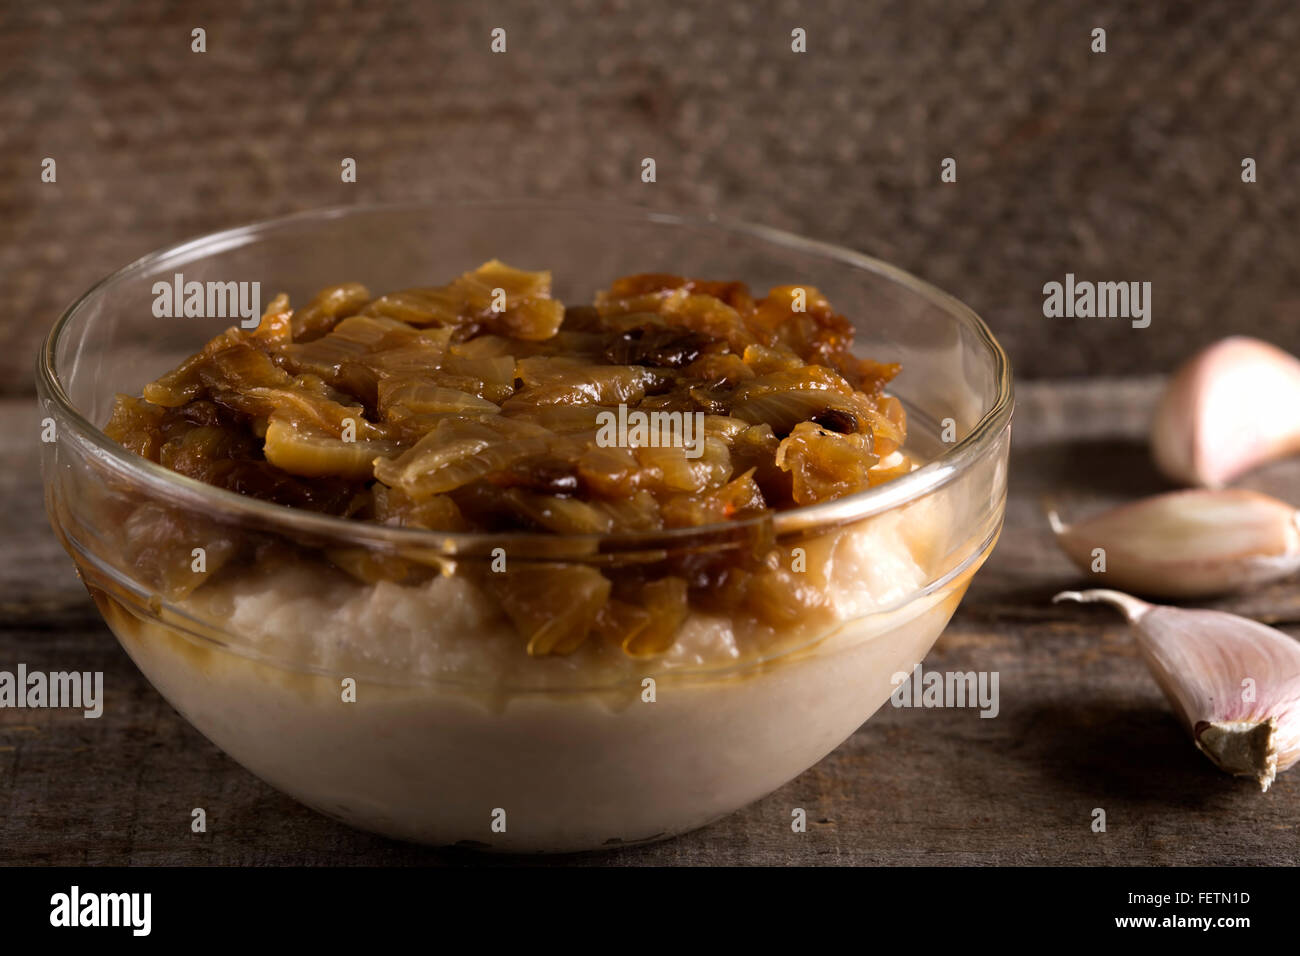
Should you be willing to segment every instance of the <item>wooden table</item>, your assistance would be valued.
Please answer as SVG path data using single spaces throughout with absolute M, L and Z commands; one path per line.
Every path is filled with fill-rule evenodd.
M 1126 624 L 1110 609 L 1050 605 L 1050 596 L 1080 579 L 1052 542 L 1040 507 L 1049 494 L 1069 513 L 1165 488 L 1149 463 L 1143 430 L 1159 381 L 1022 384 L 1016 413 L 1010 502 L 1003 539 L 925 664 L 927 669 L 999 671 L 1002 710 L 995 719 L 981 719 L 974 710 L 884 708 L 827 759 L 769 797 L 705 829 L 665 843 L 568 859 L 580 864 L 1296 864 L 1300 856 L 1300 772 L 1282 775 L 1268 794 L 1218 773 L 1186 738 L 1138 657 Z M 441 853 L 356 832 L 307 810 L 247 773 L 193 730 L 144 680 L 104 626 L 49 529 L 41 506 L 36 406 L 25 399 L 0 402 L 4 539 L 0 668 L 103 670 L 107 705 L 99 721 L 65 710 L 0 710 L 0 863 L 123 864 L 372 864 L 501 863 L 505 858 Z M 1220 606 L 1246 612 L 1300 634 L 1300 600 L 1293 585 L 1277 587 Z M 1282 497 L 1300 498 L 1300 460 L 1270 467 L 1245 483 Z M 190 810 L 207 809 L 208 833 L 190 833 Z M 790 832 L 792 807 L 808 810 L 808 833 Z M 1106 833 L 1092 832 L 1093 809 L 1106 810 Z

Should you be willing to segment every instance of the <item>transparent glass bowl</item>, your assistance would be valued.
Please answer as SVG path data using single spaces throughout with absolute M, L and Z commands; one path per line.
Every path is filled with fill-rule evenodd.
M 150 681 L 193 725 L 250 771 L 317 810 L 361 828 L 408 840 L 518 851 L 575 851 L 660 838 L 702 825 L 775 790 L 837 747 L 889 697 L 894 675 L 911 671 L 934 643 L 996 540 L 1004 512 L 1013 385 L 1006 357 L 982 321 L 964 305 L 901 271 L 857 253 L 760 227 L 578 201 L 355 206 L 301 214 L 214 234 L 150 254 L 94 286 L 58 320 L 38 360 L 38 390 L 58 437 L 44 446 L 43 471 L 50 520 L 111 629 Z M 904 478 L 837 501 L 724 526 L 608 536 L 446 534 L 360 523 L 283 508 L 195 482 L 125 451 L 100 431 L 117 392 L 134 394 L 231 322 L 152 316 L 155 281 L 261 281 L 264 302 L 280 290 L 301 304 L 319 287 L 353 279 L 378 292 L 441 282 L 490 258 L 554 273 L 556 297 L 578 304 L 623 273 L 666 272 L 748 282 L 760 294 L 774 284 L 813 284 L 856 324 L 859 353 L 904 366 L 893 387 L 909 411 L 909 451 L 927 463 Z M 675 568 L 704 554 L 712 567 L 768 556 L 818 595 L 823 608 L 777 628 L 693 610 L 671 653 L 644 660 L 589 646 L 569 657 L 531 658 L 480 582 L 501 547 L 517 570 L 587 563 L 611 575 L 629 567 Z M 364 583 L 340 567 L 386 568 L 395 562 L 437 569 L 431 581 Z

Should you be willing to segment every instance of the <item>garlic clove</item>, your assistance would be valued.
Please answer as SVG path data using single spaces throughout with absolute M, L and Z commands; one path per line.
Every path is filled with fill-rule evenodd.
M 1157 466 L 1169 479 L 1197 486 L 1220 487 L 1261 464 L 1300 451 L 1300 359 L 1259 339 L 1237 336 L 1216 342 L 1187 361 L 1173 377 L 1157 408 L 1151 431 L 1152 452 Z
M 1052 601 L 1106 602 L 1120 608 L 1135 626 L 1140 653 L 1198 748 L 1219 768 L 1231 774 L 1253 778 L 1265 792 L 1278 774 L 1300 760 L 1300 643 L 1279 631 L 1249 619 L 1217 611 L 1183 609 L 1150 604 L 1122 592 L 1100 589 L 1080 592 L 1061 592 Z
M 1201 597 L 1241 590 L 1284 578 L 1300 571 L 1300 511 L 1272 497 L 1250 491 L 1198 489 L 1152 496 L 1066 526 L 1054 510 L 1047 515 L 1060 547 L 1085 574 L 1125 591 L 1168 598 Z

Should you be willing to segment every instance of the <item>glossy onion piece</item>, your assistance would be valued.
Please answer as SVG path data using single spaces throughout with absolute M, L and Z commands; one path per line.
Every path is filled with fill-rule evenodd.
M 384 524 L 402 527 L 413 527 L 452 532 L 463 532 L 471 530 L 470 524 L 464 517 L 453 499 L 445 495 L 434 495 L 418 500 L 411 498 L 399 488 L 390 488 L 382 484 L 376 483 L 373 494 L 374 520 Z
M 774 461 L 778 467 L 790 473 L 793 479 L 793 498 L 799 505 L 806 505 L 834 499 L 866 489 L 870 486 L 869 470 L 879 461 L 872 451 L 870 440 L 862 435 L 841 435 L 810 423 L 802 423 L 794 428 L 790 435 L 781 442 Z
M 496 260 L 492 260 L 443 287 L 412 289 L 384 296 L 367 305 L 364 314 L 384 316 L 416 326 L 433 325 L 453 327 L 470 332 L 485 329 L 525 340 L 545 340 L 557 332 L 564 317 L 564 305 L 550 298 L 550 273 L 514 269 Z M 500 300 L 497 289 L 504 295 L 504 308 L 497 310 Z
M 812 625 L 825 615 L 826 591 L 806 574 L 793 572 L 786 563 L 758 570 L 752 577 L 747 592 L 748 603 L 754 610 L 759 619 L 776 628 L 787 628 L 799 625 Z M 809 560 L 809 569 L 816 566 Z
M 593 626 L 593 631 L 601 641 L 623 650 L 630 646 L 634 646 L 638 635 L 648 627 L 651 621 L 651 612 L 637 605 L 611 597 L 600 609 Z
M 515 387 L 515 359 L 509 355 L 484 358 L 467 358 L 451 355 L 443 362 L 438 372 L 433 374 L 434 380 L 442 384 L 454 385 L 458 380 L 463 379 L 479 383 L 479 387 L 472 390 L 481 397 L 499 404 L 512 394 Z
M 448 335 L 423 334 L 405 324 L 388 318 L 353 316 L 341 321 L 327 334 L 308 343 L 285 345 L 280 353 L 284 366 L 295 373 L 312 373 L 332 386 L 366 399 L 373 396 L 378 375 L 383 365 L 371 357 L 398 349 L 419 351 L 422 367 L 426 368 L 440 360 L 446 348 Z
M 381 413 L 387 416 L 398 405 L 407 412 L 424 414 L 443 413 L 462 415 L 495 414 L 500 411 L 498 406 L 475 394 L 438 385 L 426 379 L 409 376 L 389 378 L 379 383 L 378 392 L 378 402 Z
M 688 594 L 687 583 L 684 579 L 670 576 L 650 582 L 643 587 L 641 593 L 642 608 L 650 615 L 646 626 L 626 636 L 622 643 L 623 652 L 635 657 L 647 657 L 661 654 L 673 645 L 677 633 L 688 613 Z
M 707 493 L 682 495 L 668 499 L 661 508 L 665 524 L 670 527 L 691 527 L 723 522 L 738 518 L 760 514 L 766 509 L 766 502 L 760 488 L 754 478 L 753 468 L 720 488 Z
M 693 294 L 688 283 L 674 288 L 623 296 L 615 289 L 597 295 L 596 308 L 604 318 L 633 317 L 630 327 L 643 325 L 642 315 L 655 312 L 667 319 L 669 324 L 706 337 L 724 342 L 733 350 L 742 351 L 746 346 L 757 343 L 757 339 L 738 310 L 720 299 L 708 294 Z
M 264 454 L 269 462 L 291 474 L 307 477 L 338 476 L 353 480 L 363 480 L 373 477 L 375 459 L 395 457 L 401 451 L 395 443 L 379 440 L 366 440 L 347 442 L 326 434 L 309 433 L 277 418 L 271 418 L 265 437 Z
M 248 338 L 267 348 L 281 347 L 291 343 L 293 339 L 293 311 L 290 307 L 288 295 L 280 293 L 272 299 L 265 309 L 257 327 L 251 331 Z
M 549 443 L 544 431 L 499 417 L 479 419 L 448 418 L 397 459 L 377 461 L 375 472 L 376 478 L 388 485 L 400 485 L 407 494 L 417 499 L 448 492 L 505 467 L 517 460 L 546 450 Z
M 526 642 L 527 653 L 532 656 L 561 655 L 572 653 L 585 642 L 601 608 L 609 597 L 611 585 L 597 570 L 583 565 L 534 565 L 519 565 L 505 573 L 489 575 L 488 579 L 501 601 L 502 607 Z
M 203 397 L 208 388 L 220 354 L 233 347 L 252 348 L 241 340 L 237 331 L 232 329 L 224 332 L 207 343 L 202 351 L 184 361 L 175 369 L 144 386 L 141 397 L 152 404 L 168 408 L 176 408 Z
M 647 390 L 663 382 L 663 375 L 651 369 L 635 366 L 593 365 L 562 359 L 536 357 L 520 360 L 514 372 L 526 384 L 505 407 L 512 410 L 524 406 L 551 404 L 608 406 L 623 403 L 635 405 L 645 397 Z
M 596 504 L 569 497 L 535 493 L 516 487 L 502 491 L 500 499 L 503 505 L 528 522 L 539 528 L 562 534 L 603 534 L 612 531 L 614 527 L 613 515 Z
M 156 462 L 163 439 L 161 428 L 166 408 L 147 401 L 123 394 L 117 394 L 109 421 L 103 430 L 107 436 L 123 445 L 129 450 L 140 456 Z
M 152 503 L 137 506 L 124 521 L 125 557 L 145 575 L 145 579 L 162 595 L 173 600 L 186 596 L 219 570 L 236 553 L 237 545 L 229 531 L 211 522 Z M 204 564 L 202 571 L 196 571 L 192 549 L 199 544 L 204 548 Z
M 329 332 L 340 318 L 356 314 L 371 297 L 366 287 L 358 283 L 352 282 L 328 287 L 317 293 L 304 308 L 294 312 L 291 317 L 292 340 L 296 342 L 307 341 Z
M 557 333 L 564 317 L 563 304 L 550 298 L 551 274 L 547 271 L 530 272 L 514 268 L 494 259 L 461 277 L 453 286 L 471 306 L 487 312 L 486 326 L 492 331 L 519 339 L 537 341 L 548 339 Z M 506 308 L 499 313 L 491 311 L 493 295 L 498 288 L 505 294 Z

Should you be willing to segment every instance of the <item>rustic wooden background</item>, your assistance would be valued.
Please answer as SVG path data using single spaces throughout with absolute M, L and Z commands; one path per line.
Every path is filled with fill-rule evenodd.
M 585 197 L 723 213 L 850 245 L 899 264 L 972 304 L 997 330 L 1022 378 L 1161 372 L 1196 345 L 1235 330 L 1251 331 L 1300 352 L 1300 138 L 1296 136 L 1300 87 L 1300 9 L 1290 0 L 1126 3 L 1121 0 L 948 0 L 638 3 L 621 0 L 442 0 L 429 4 L 232 0 L 56 3 L 0 3 L 0 239 L 0 351 L 30 353 L 60 309 L 97 279 L 147 251 L 189 236 L 295 210 L 364 201 L 464 197 Z M 1083 278 L 1153 282 L 1153 326 L 1136 332 L 1117 320 L 1044 320 L 1041 287 L 1068 272 Z M 808 31 L 808 54 L 790 53 L 790 32 L 797 25 Z M 26 373 L 0 380 L 3 393 L 29 393 Z M 1090 53 L 1090 30 L 1107 28 L 1108 53 Z M 656 158 L 658 182 L 640 183 L 640 159 Z M 489 31 L 507 29 L 507 53 L 489 52 Z M 1257 159 L 1258 183 L 1241 183 L 1241 158 Z M 358 182 L 340 182 L 342 157 L 358 160 Z M 958 183 L 939 182 L 944 157 L 958 160 Z M 191 53 L 190 31 L 205 28 L 208 53 Z M 58 182 L 39 181 L 44 157 L 57 160 Z
M 1300 151 L 1296 134 L 1300 8 L 1286 2 L 1177 4 L 969 2 L 633 4 L 611 0 L 410 4 L 97 2 L 0 5 L 0 494 L 0 666 L 106 671 L 106 717 L 91 722 L 61 711 L 0 711 L 0 863 L 427 863 L 466 860 L 355 833 L 303 809 L 250 776 L 200 737 L 148 687 L 99 620 L 47 526 L 41 506 L 30 367 L 38 343 L 61 308 L 99 277 L 161 244 L 261 217 L 324 205 L 411 198 L 572 196 L 721 212 L 852 245 L 900 264 L 973 304 L 1009 348 L 1021 383 L 1006 534 L 926 666 L 1000 671 L 1003 713 L 991 721 L 967 711 L 883 710 L 828 759 L 767 799 L 700 832 L 663 844 L 576 859 L 581 863 L 931 863 L 1296 864 L 1300 774 L 1284 774 L 1267 796 L 1218 774 L 1182 735 L 1117 616 L 1099 608 L 1051 607 L 1050 595 L 1078 579 L 1051 543 L 1040 509 L 1045 494 L 1079 511 L 1165 487 L 1150 468 L 1142 434 L 1160 375 L 1197 345 L 1233 331 L 1258 334 L 1300 352 Z M 1070 270 L 1083 278 L 1153 281 L 1153 325 L 1043 319 L 1040 287 Z M 1282 585 L 1228 605 L 1299 632 L 1300 597 Z M 1300 462 L 1255 475 L 1248 483 L 1300 503 Z M 810 833 L 789 833 L 790 807 L 809 810 Z M 487 52 L 491 27 L 508 28 L 508 54 Z M 191 807 L 208 808 L 209 833 L 189 833 Z M 1107 27 L 1109 53 L 1088 52 L 1092 27 Z M 659 182 L 639 182 L 640 157 L 657 158 Z M 789 53 L 792 27 L 808 30 L 809 54 Z M 358 183 L 339 182 L 341 157 L 358 158 Z M 1240 182 L 1241 157 L 1258 159 L 1259 183 Z M 958 159 L 958 183 L 939 183 L 939 161 Z M 190 29 L 207 29 L 208 53 L 190 53 Z M 1090 832 L 1092 808 L 1107 809 L 1109 832 Z M 40 183 L 40 162 L 55 157 L 58 183 Z

